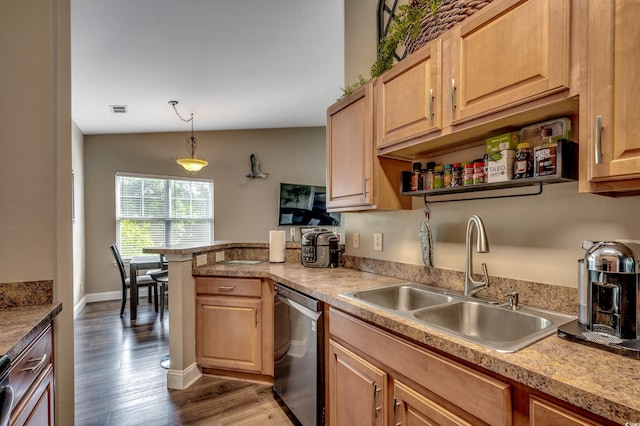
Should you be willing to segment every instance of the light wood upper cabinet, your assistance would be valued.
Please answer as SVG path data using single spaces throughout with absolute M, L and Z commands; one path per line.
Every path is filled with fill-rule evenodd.
M 196 361 L 200 367 L 273 376 L 273 284 L 267 280 L 232 278 L 210 278 L 198 277 L 196 281 Z
M 442 115 L 441 76 L 441 62 L 442 40 L 438 38 L 420 49 L 399 63 L 380 77 L 376 83 L 377 117 L 377 144 L 378 148 L 386 147 L 405 140 L 423 135 L 441 129 L 443 119 Z
M 348 97 L 329 107 L 327 114 L 327 207 L 332 208 L 372 205 L 371 182 L 373 171 L 373 162 L 372 141 L 374 129 L 373 112 L 373 84 L 369 83 Z
M 454 103 L 449 105 L 452 109 L 454 125 L 548 95 L 569 89 L 570 67 L 570 0 L 509 0 L 494 2 L 451 30 L 451 79 L 445 83 Z
M 388 388 L 387 384 L 388 378 L 386 373 L 372 364 L 350 351 L 334 341 L 329 341 L 329 386 L 330 424 L 334 426 L 366 425 L 377 426 L 387 425 L 387 420 L 388 413 L 386 405 Z
M 584 90 L 581 94 L 581 114 L 580 131 L 583 144 L 580 151 L 581 161 L 580 191 L 613 195 L 640 192 L 640 86 L 638 71 L 640 64 L 640 4 L 634 1 L 618 0 L 590 0 L 583 2 L 586 48 L 582 70 Z
M 375 152 L 373 83 L 372 81 L 346 98 L 329 107 L 327 113 L 327 174 L 327 206 L 330 211 L 391 210 L 411 209 L 411 197 L 400 197 L 400 171 L 411 169 L 409 162 L 377 157 Z

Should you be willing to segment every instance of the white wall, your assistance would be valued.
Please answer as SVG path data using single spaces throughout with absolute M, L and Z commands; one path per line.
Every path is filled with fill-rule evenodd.
M 205 157 L 210 164 L 197 174 L 197 178 L 208 178 L 214 180 L 214 239 L 221 240 L 268 242 L 268 230 L 277 229 L 279 186 L 280 182 L 325 185 L 325 127 L 307 128 L 212 132 L 196 132 L 198 144 L 196 153 Z M 115 172 L 128 172 L 174 176 L 189 176 L 175 161 L 176 155 L 184 153 L 186 133 L 165 133 L 161 134 L 89 135 L 85 137 L 86 266 L 86 294 L 120 290 L 119 278 L 108 245 L 115 243 Z M 250 156 L 253 152 L 261 163 L 261 170 L 269 174 L 266 179 L 251 179 L 245 176 L 250 172 Z
M 73 299 L 74 306 L 75 308 L 85 295 L 85 290 L 84 285 L 85 279 L 85 226 L 84 203 L 84 137 L 77 125 L 73 122 L 72 131 L 72 158 L 73 180 L 73 206 L 74 210 L 73 231 Z
M 3 153 L 0 157 L 0 282 L 16 282 L 36 280 L 54 280 L 53 299 L 62 303 L 62 311 L 54 320 L 56 403 L 56 424 L 73 424 L 73 315 L 71 193 L 71 120 L 70 81 L 70 0 L 34 0 L 27 2 L 0 2 L 0 51 L 2 55 L 2 66 L 0 72 L 0 138 Z
M 578 194 L 577 182 L 545 186 L 542 196 L 478 201 L 468 201 L 432 204 L 431 224 L 434 235 L 434 267 L 462 271 L 465 266 L 465 244 L 466 224 L 470 215 L 477 214 L 484 220 L 489 238 L 491 253 L 474 255 L 474 265 L 479 273 L 481 262 L 487 262 L 489 275 L 527 280 L 569 287 L 577 287 L 577 260 L 585 255 L 579 244 L 584 240 L 640 239 L 638 216 L 640 209 L 640 196 L 615 199 L 588 194 Z M 418 234 L 420 222 L 424 219 L 422 198 L 414 198 L 413 211 L 369 213 L 351 213 L 343 215 L 348 254 L 413 264 L 423 265 Z M 362 18 L 375 14 L 376 2 L 349 2 L 345 19 L 348 24 L 346 30 L 346 67 L 348 76 L 366 75 L 371 65 L 365 56 L 355 51 L 375 52 L 376 38 L 361 36 L 375 26 L 375 20 L 369 19 L 362 23 Z M 373 252 L 373 232 L 383 232 L 383 252 Z M 354 249 L 350 241 L 354 232 L 360 233 L 360 249 Z M 448 162 L 446 157 L 431 159 L 441 164 Z M 478 158 L 470 153 L 465 159 Z

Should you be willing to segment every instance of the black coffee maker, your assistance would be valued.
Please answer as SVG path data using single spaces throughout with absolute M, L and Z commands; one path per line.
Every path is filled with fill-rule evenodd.
M 591 332 L 602 333 L 621 339 L 638 339 L 640 335 L 640 317 L 639 313 L 640 303 L 640 245 L 632 243 L 624 243 L 610 241 L 598 242 L 585 241 L 582 246 L 586 251 L 584 266 L 587 270 L 587 281 L 586 285 L 587 297 L 587 327 Z

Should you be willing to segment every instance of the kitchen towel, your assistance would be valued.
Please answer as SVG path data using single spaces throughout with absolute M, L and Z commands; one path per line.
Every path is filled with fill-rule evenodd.
M 281 263 L 285 261 L 285 244 L 286 236 L 285 231 L 275 231 L 271 230 L 269 234 L 269 258 L 270 262 L 277 263 Z

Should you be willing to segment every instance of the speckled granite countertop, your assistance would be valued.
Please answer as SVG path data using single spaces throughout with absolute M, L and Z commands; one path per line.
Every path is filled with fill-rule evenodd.
M 48 324 L 52 322 L 56 315 L 61 311 L 62 307 L 61 303 L 51 303 L 49 304 L 22 306 L 0 309 L 0 354 L 7 354 L 12 361 L 29 345 Z
M 0 283 L 0 355 L 6 354 L 12 362 L 46 327 L 62 309 L 61 303 L 53 303 L 53 280 L 42 280 L 40 281 L 12 282 Z
M 640 361 L 563 340 L 554 335 L 512 354 L 499 353 L 421 324 L 344 298 L 339 293 L 401 283 L 406 281 L 347 268 L 325 269 L 306 268 L 296 263 L 272 264 L 265 262 L 255 265 L 238 265 L 218 264 L 195 268 L 195 275 L 210 276 L 251 277 L 269 278 L 298 290 L 351 314 L 364 319 L 396 333 L 454 356 L 621 424 L 628 422 L 640 422 Z

